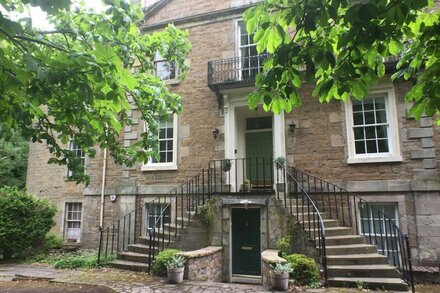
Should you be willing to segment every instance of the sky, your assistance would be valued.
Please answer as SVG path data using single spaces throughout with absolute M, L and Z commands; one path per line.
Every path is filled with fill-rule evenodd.
M 33 27 L 40 30 L 44 30 L 51 29 L 52 27 L 50 23 L 48 22 L 47 17 L 47 13 L 43 11 L 38 7 L 31 7 L 30 11 L 29 12 L 30 16 L 32 19 Z M 84 2 L 86 7 L 92 9 L 96 11 L 100 11 L 104 9 L 104 5 L 101 1 L 91 0 L 85 1 L 73 0 L 72 3 L 76 4 L 74 3 Z

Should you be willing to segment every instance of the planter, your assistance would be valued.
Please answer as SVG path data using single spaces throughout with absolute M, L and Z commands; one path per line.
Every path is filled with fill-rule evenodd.
M 168 282 L 174 284 L 178 284 L 183 282 L 184 271 L 184 267 L 180 267 L 182 268 L 167 268 L 167 276 Z
M 239 191 L 243 193 L 244 191 L 244 193 L 248 193 L 251 192 L 252 186 L 252 184 L 250 183 L 244 183 L 246 184 L 242 184 L 240 185 L 240 189 Z
M 276 272 L 271 271 L 271 281 L 272 289 L 279 290 L 286 290 L 288 289 L 289 279 L 289 273 L 274 273 Z

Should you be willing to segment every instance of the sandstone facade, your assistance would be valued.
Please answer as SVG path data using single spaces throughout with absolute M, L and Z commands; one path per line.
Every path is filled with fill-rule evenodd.
M 410 237 L 413 257 L 417 264 L 435 265 L 440 261 L 440 149 L 440 127 L 434 125 L 431 117 L 424 117 L 419 121 L 406 117 L 409 105 L 404 102 L 404 97 L 412 82 L 397 81 L 392 84 L 396 96 L 397 122 L 401 161 L 354 164 L 347 163 L 348 153 L 345 107 L 342 102 L 336 101 L 322 104 L 311 96 L 312 85 L 305 85 L 301 93 L 303 100 L 302 107 L 284 115 L 284 129 L 279 130 L 283 137 L 281 150 L 286 158 L 288 164 L 330 181 L 335 182 L 371 201 L 396 204 L 399 225 Z M 182 96 L 183 110 L 178 119 L 177 170 L 142 171 L 142 163 L 130 168 L 113 165 L 109 160 L 106 178 L 105 224 L 135 209 L 137 197 L 147 200 L 165 193 L 194 175 L 207 166 L 210 160 L 225 158 L 229 146 L 224 144 L 229 133 L 226 119 L 228 107 L 219 108 L 218 93 L 213 92 L 207 85 L 207 65 L 209 61 L 237 56 L 237 22 L 245 8 L 255 1 L 239 0 L 214 0 L 198 1 L 170 0 L 159 8 L 147 14 L 143 30 L 147 32 L 160 29 L 170 21 L 178 27 L 188 30 L 193 49 L 186 61 L 191 66 L 184 81 L 170 86 Z M 103 160 L 103 151 L 98 149 L 95 159 L 86 159 L 86 169 L 91 178 L 91 184 L 86 187 L 67 180 L 67 170 L 62 167 L 45 164 L 50 157 L 44 145 L 31 144 L 28 170 L 27 187 L 32 194 L 51 199 L 57 206 L 56 226 L 54 230 L 62 234 L 65 228 L 65 207 L 67 202 L 81 202 L 83 206 L 81 244 L 85 246 L 96 246 L 99 222 L 101 181 Z M 228 242 L 229 208 L 223 208 L 223 222 L 215 224 L 220 226 L 217 235 L 212 235 L 212 245 L 223 245 L 223 263 L 228 261 Z M 126 146 L 137 140 L 145 128 L 134 106 L 131 112 L 137 123 L 124 129 L 123 142 Z M 248 87 L 232 90 L 224 95 L 233 98 L 241 97 L 243 101 L 252 88 Z M 278 236 L 277 232 L 266 236 L 265 248 L 272 248 Z M 219 137 L 214 140 L 212 132 L 215 127 L 221 131 Z M 293 121 L 297 127 L 292 134 L 287 126 Z M 109 200 L 109 195 L 117 195 L 115 202 Z M 272 231 L 281 231 L 274 228 L 265 226 Z

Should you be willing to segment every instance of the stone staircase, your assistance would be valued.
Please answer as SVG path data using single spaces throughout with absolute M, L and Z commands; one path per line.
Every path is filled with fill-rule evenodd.
M 136 242 L 128 245 L 128 251 L 117 252 L 117 260 L 112 261 L 111 265 L 115 268 L 127 270 L 147 272 L 148 268 L 150 249 L 149 244 L 150 240 L 149 236 L 140 236 Z M 175 242 L 178 241 L 180 234 L 175 232 L 175 226 L 170 224 L 164 224 L 163 230 L 156 234 L 154 239 L 152 239 L 153 246 L 155 256 L 159 251 L 159 247 L 167 248 L 172 247 Z M 186 227 L 190 222 L 188 217 L 181 218 L 177 218 L 179 225 L 183 220 L 183 225 Z M 194 215 L 194 212 L 190 213 Z
M 378 249 L 376 245 L 366 244 L 366 240 L 364 236 L 354 234 L 351 228 L 342 226 L 338 220 L 328 218 L 329 214 L 325 212 L 321 212 L 325 229 L 326 242 L 328 287 L 356 287 L 360 286 L 370 289 L 377 289 L 408 292 L 409 288 L 407 283 L 402 280 L 400 273 L 394 266 L 388 264 L 387 257 L 378 253 Z M 299 213 L 298 218 L 302 221 L 308 221 L 309 213 Z M 296 211 L 297 206 L 293 205 L 291 210 Z M 311 221 L 311 227 L 317 227 L 318 223 L 313 226 L 313 221 Z M 302 206 L 298 206 L 298 210 L 301 210 Z M 313 233 L 313 229 L 309 230 L 305 230 Z M 314 231 L 318 236 L 318 230 Z

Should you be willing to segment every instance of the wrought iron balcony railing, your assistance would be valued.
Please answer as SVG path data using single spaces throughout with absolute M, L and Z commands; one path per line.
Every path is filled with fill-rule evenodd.
M 244 57 L 238 57 L 209 61 L 208 64 L 208 86 L 214 89 L 233 87 L 248 86 L 253 85 L 257 74 L 263 70 L 263 61 L 269 56 L 266 54 L 261 54 L 259 55 Z

